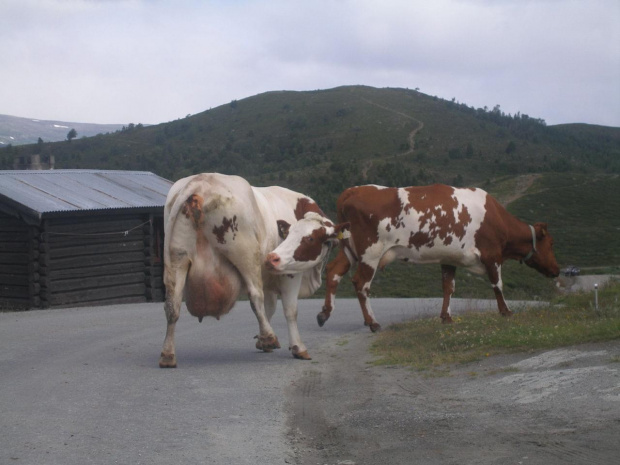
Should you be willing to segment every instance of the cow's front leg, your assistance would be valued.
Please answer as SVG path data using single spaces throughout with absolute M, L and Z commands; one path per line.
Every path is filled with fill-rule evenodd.
M 440 317 L 443 323 L 452 323 L 453 321 L 451 317 L 450 302 L 455 289 L 455 275 L 456 267 L 449 265 L 441 265 L 443 294 L 443 302 Z
M 317 316 L 317 321 L 319 326 L 322 327 L 329 318 L 334 307 L 335 297 L 336 291 L 343 276 L 349 271 L 351 264 L 345 253 L 344 248 L 341 247 L 338 254 L 335 259 L 326 265 L 326 291 L 325 302 L 321 312 Z
M 305 360 L 311 360 L 306 347 L 302 341 L 298 329 L 297 318 L 298 312 L 297 308 L 299 291 L 301 286 L 302 278 L 302 273 L 291 276 L 285 276 L 281 277 L 281 296 L 284 313 L 287 321 L 289 338 L 289 348 L 295 358 Z
M 376 272 L 378 262 L 373 264 L 374 266 L 366 264 L 366 262 L 360 261 L 358 268 L 353 279 L 353 281 L 364 318 L 364 324 L 369 327 L 372 332 L 380 331 L 381 327 L 375 318 L 369 300 L 369 291 L 372 280 Z
M 498 306 L 498 310 L 502 316 L 509 316 L 513 314 L 508 307 L 505 300 L 503 293 L 503 285 L 501 277 L 501 264 L 497 261 L 492 261 L 485 264 L 486 269 L 495 294 Z
M 167 321 L 167 326 L 165 338 L 158 365 L 162 368 L 176 368 L 177 364 L 174 338 L 175 328 L 179 317 L 187 271 L 187 266 L 178 267 L 175 272 L 168 270 L 164 270 L 166 278 L 166 299 L 164 307 Z

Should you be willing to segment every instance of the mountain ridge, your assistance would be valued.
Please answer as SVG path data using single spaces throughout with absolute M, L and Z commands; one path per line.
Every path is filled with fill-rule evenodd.
M 69 122 L 54 120 L 44 120 L 33 118 L 29 118 L 0 114 L 0 147 L 10 145 L 21 145 L 37 143 L 39 138 L 46 142 L 56 142 L 65 140 L 70 130 L 74 128 L 77 133 L 77 137 L 88 137 L 106 133 L 111 133 L 122 129 L 125 126 L 121 124 L 103 124 L 91 123 Z

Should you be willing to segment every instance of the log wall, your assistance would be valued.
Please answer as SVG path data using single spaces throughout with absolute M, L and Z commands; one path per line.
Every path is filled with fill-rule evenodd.
M 0 307 L 23 308 L 42 308 L 154 301 L 162 301 L 164 297 L 163 289 L 161 252 L 158 247 L 163 243 L 163 223 L 161 217 L 145 214 L 121 215 L 111 215 L 77 216 L 44 220 L 38 227 L 28 226 L 19 219 L 0 215 Z
M 38 257 L 34 255 L 38 253 L 38 243 L 35 238 L 36 234 L 35 230 L 19 219 L 0 213 L 0 309 L 21 309 L 30 308 L 39 302 L 34 300 L 34 296 L 38 289 L 38 268 L 34 262 Z
M 48 306 L 97 305 L 117 303 L 142 302 L 148 301 L 146 276 L 151 274 L 149 239 L 151 219 L 148 215 L 120 216 L 110 216 L 82 217 L 50 220 L 46 223 L 44 233 L 45 242 L 41 246 L 40 252 L 44 259 L 42 264 L 47 272 L 41 282 L 46 294 L 40 297 Z

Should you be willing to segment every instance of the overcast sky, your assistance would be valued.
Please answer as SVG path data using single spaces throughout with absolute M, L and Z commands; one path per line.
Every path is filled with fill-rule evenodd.
M 579 122 L 620 127 L 620 0 L 218 0 L 0 0 L 0 113 L 31 118 L 94 123 L 161 123 L 271 90 L 313 90 L 360 84 L 378 87 L 418 88 L 421 92 L 479 107 L 500 105 L 505 113 L 521 112 L 553 124 Z

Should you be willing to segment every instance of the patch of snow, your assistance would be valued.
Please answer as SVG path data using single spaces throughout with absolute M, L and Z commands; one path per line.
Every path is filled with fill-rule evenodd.
M 63 128 L 67 129 L 69 128 L 68 126 L 58 125 L 54 124 L 53 127 L 58 128 Z

